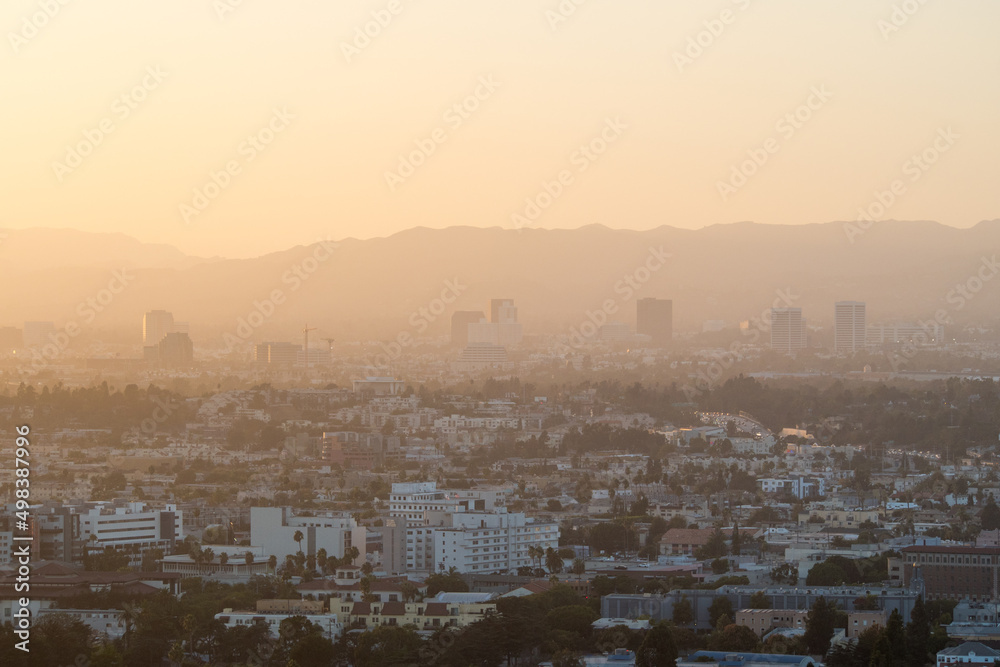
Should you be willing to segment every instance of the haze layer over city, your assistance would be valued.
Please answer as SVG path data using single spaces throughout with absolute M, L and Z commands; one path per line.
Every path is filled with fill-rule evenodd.
M 516 0 L 491 5 L 454 0 L 266 3 L 237 0 L 176 0 L 161 6 L 121 1 L 11 0 L 2 7 L 0 202 L 0 665 L 340 665 L 624 667 L 993 667 L 1000 657 L 1000 212 L 995 155 L 1000 151 L 999 6 L 982 1 L 846 0 L 839 2 Z

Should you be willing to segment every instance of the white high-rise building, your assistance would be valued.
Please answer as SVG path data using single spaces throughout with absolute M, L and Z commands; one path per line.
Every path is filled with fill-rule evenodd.
M 559 526 L 554 522 L 536 522 L 521 513 L 510 513 L 501 505 L 509 489 L 438 490 L 435 482 L 393 484 L 390 499 L 390 516 L 406 518 L 406 566 L 408 570 L 428 572 L 445 571 L 454 566 L 458 572 L 503 573 L 533 564 L 527 547 L 558 548 Z
M 522 325 L 517 321 L 518 315 L 517 308 L 511 299 L 492 299 L 491 304 L 491 321 L 486 321 L 485 317 L 476 322 L 468 323 L 467 344 L 480 343 L 487 343 L 500 346 L 517 345 L 522 341 L 523 335 Z
M 834 340 L 834 349 L 838 352 L 852 352 L 864 349 L 867 341 L 866 306 L 865 302 L 847 301 L 835 303 Z
M 792 352 L 807 347 L 806 327 L 801 308 L 773 308 L 771 312 L 771 349 L 782 352 Z

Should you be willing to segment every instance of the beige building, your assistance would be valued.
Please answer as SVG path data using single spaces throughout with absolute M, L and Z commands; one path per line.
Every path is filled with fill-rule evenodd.
M 877 626 L 884 627 L 886 623 L 886 611 L 878 610 L 876 611 L 856 611 L 849 613 L 848 620 L 847 635 L 848 639 L 855 639 L 866 630 Z
M 737 611 L 735 621 L 736 625 L 751 628 L 759 638 L 775 628 L 782 628 L 805 629 L 808 610 L 768 609 L 744 609 Z
M 659 551 L 660 555 L 684 555 L 693 556 L 697 550 L 708 542 L 714 531 L 713 529 L 679 529 L 675 528 L 667 531 L 660 540 Z
M 798 524 L 803 526 L 811 521 L 815 523 L 821 521 L 826 527 L 856 529 L 863 523 L 870 522 L 879 526 L 880 516 L 877 510 L 838 510 L 813 509 L 808 512 L 798 514 Z

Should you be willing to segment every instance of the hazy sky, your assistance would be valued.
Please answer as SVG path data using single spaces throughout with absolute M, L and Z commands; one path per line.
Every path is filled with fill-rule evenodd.
M 883 217 L 936 220 L 960 227 L 1000 216 L 995 157 L 1000 153 L 1000 40 L 1000 4 L 991 0 L 662 0 L 390 0 L 358 1 L 282 0 L 99 0 L 4 0 L 0 12 L 4 43 L 0 48 L 0 227 L 48 226 L 123 232 L 145 241 L 170 243 L 196 255 L 248 256 L 326 237 L 374 237 L 419 225 L 575 227 L 592 223 L 643 229 L 665 224 L 691 228 L 744 220 L 788 224 L 854 219 L 886 190 Z M 399 177 L 400 159 L 418 148 L 433 154 L 414 156 L 421 165 Z M 526 197 L 548 204 L 544 181 L 556 196 L 538 216 L 526 206 Z M 754 154 L 763 165 L 747 164 L 745 184 L 731 173 Z M 355 37 L 374 16 L 388 25 L 371 24 L 368 45 Z M 229 166 L 235 175 L 219 175 L 204 201 L 195 196 Z M 60 7 L 51 19 L 40 12 L 48 3 Z M 934 164 L 908 162 L 925 151 Z M 579 151 L 590 141 L 601 155 Z M 465 100 L 470 111 L 448 111 Z M 567 18 L 559 7 L 576 7 Z

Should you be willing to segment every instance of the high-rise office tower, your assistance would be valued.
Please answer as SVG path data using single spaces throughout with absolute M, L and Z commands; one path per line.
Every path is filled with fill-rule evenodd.
M 491 323 L 517 322 L 517 310 L 512 299 L 491 299 Z
M 523 337 L 522 325 L 517 321 L 518 312 L 513 300 L 509 299 L 492 299 L 491 304 L 491 319 L 489 323 L 483 317 L 478 321 L 470 323 L 467 328 L 468 334 L 467 344 L 478 343 L 487 343 L 503 346 L 520 344 Z
M 653 298 L 642 298 L 637 301 L 637 323 L 636 330 L 637 334 L 649 335 L 655 346 L 664 347 L 670 345 L 672 338 L 672 300 Z
M 155 310 L 145 313 L 143 320 L 143 345 L 147 347 L 158 345 L 163 339 L 167 335 L 174 332 L 174 321 L 172 313 L 162 310 Z
M 847 301 L 835 303 L 834 342 L 834 349 L 839 352 L 852 352 L 864 349 L 866 344 L 867 329 L 866 322 L 866 306 L 865 302 Z
M 193 351 L 193 343 L 187 333 L 172 332 L 165 335 L 158 345 L 158 360 L 162 365 L 174 367 L 187 366 L 193 363 L 194 356 Z
M 786 353 L 805 348 L 807 344 L 806 325 L 801 308 L 773 308 L 771 312 L 771 346 L 774 350 Z
M 455 346 L 464 347 L 468 344 L 469 336 L 468 325 L 479 322 L 485 319 L 485 314 L 481 311 L 457 311 L 452 315 L 451 327 L 451 343 Z

